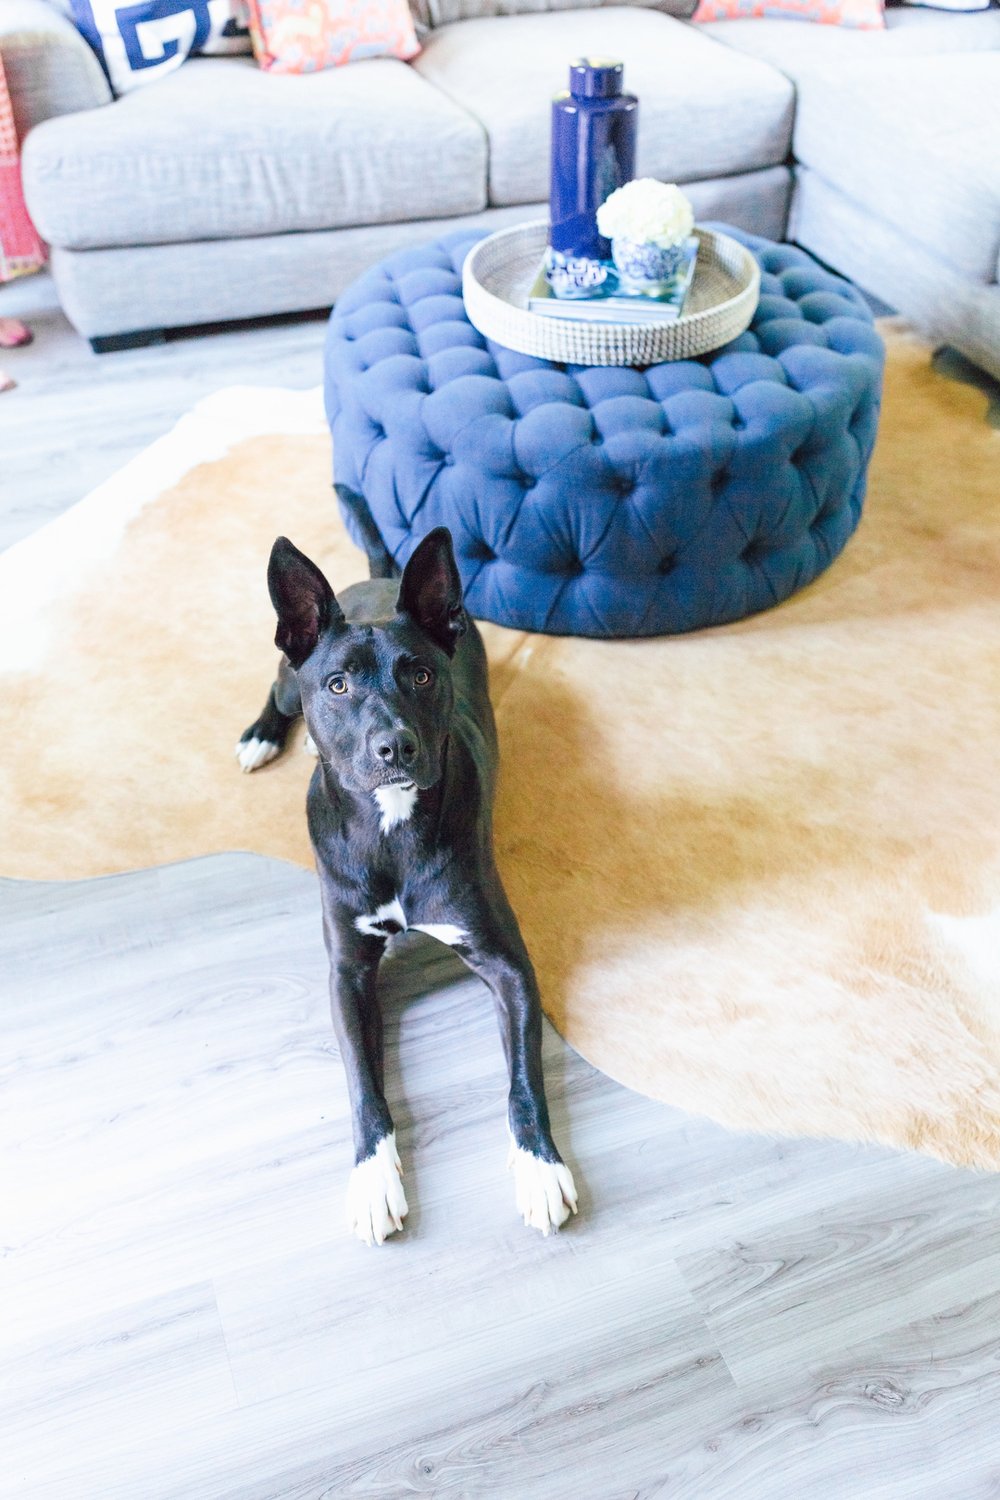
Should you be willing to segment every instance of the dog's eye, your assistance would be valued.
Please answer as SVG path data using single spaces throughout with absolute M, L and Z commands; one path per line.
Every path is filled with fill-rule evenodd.
M 342 695 L 348 692 L 348 684 L 346 678 L 341 674 L 336 674 L 329 680 L 328 685 L 330 691 L 337 695 Z
M 420 667 L 415 671 L 413 680 L 415 684 L 420 687 L 428 686 L 433 681 L 433 674 L 428 668 Z

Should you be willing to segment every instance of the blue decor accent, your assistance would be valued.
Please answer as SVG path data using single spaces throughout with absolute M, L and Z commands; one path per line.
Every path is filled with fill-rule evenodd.
M 669 634 L 732 621 L 778 603 L 821 573 L 842 549 L 859 521 L 879 413 L 884 351 L 862 296 L 800 251 L 719 226 L 751 247 L 762 267 L 762 295 L 751 329 L 712 356 L 639 369 L 559 366 L 488 343 L 467 321 L 461 295 L 461 266 L 479 231 L 461 231 L 377 264 L 342 295 L 331 317 L 327 338 L 325 391 L 337 482 L 361 497 L 391 555 L 403 565 L 421 536 L 439 523 L 450 526 L 471 612 L 481 619 L 535 631 L 605 637 Z M 361 525 L 345 508 L 344 520 L 361 546 Z
M 546 252 L 545 261 L 545 276 L 555 296 L 563 300 L 570 300 L 590 297 L 607 280 L 608 270 L 600 261 L 584 257 L 573 257 L 554 250 L 549 246 Z
M 190 54 L 232 35 L 234 22 L 231 0 L 143 0 L 125 5 L 119 0 L 71 0 L 74 21 L 102 64 L 114 92 L 119 95 L 179 66 Z
M 580 60 L 570 67 L 570 91 L 556 96 L 552 105 L 550 201 L 550 246 L 567 257 L 600 260 L 610 257 L 610 243 L 597 232 L 596 211 L 609 195 L 634 177 L 638 103 L 635 96 L 622 94 L 623 64 Z
M 687 255 L 686 244 L 662 247 L 650 242 L 617 237 L 612 240 L 612 259 L 622 278 L 636 287 L 663 288 L 680 268 Z

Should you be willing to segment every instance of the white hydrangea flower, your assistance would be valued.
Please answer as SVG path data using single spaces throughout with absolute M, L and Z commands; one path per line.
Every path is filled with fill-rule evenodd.
M 600 233 L 608 239 L 620 238 L 667 248 L 680 244 L 692 233 L 694 216 L 690 201 L 677 185 L 646 178 L 631 181 L 612 193 L 597 211 L 597 226 Z

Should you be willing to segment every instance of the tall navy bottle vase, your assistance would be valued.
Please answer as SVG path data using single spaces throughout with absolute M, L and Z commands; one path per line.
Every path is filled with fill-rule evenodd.
M 609 195 L 634 177 L 638 105 L 636 96 L 623 93 L 623 63 L 605 59 L 583 58 L 570 65 L 569 91 L 556 95 L 552 105 L 549 254 L 546 262 L 556 295 L 573 295 L 573 277 L 566 275 L 567 261 L 599 262 L 611 256 L 610 242 L 597 231 L 596 211 Z M 581 266 L 579 280 L 586 284 L 586 268 Z M 586 290 L 584 283 L 575 294 Z M 553 269 L 563 272 L 553 277 Z

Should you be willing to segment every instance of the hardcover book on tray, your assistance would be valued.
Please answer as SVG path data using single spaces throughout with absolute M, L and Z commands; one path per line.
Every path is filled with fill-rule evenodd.
M 541 316 L 609 323 L 640 323 L 669 321 L 681 317 L 694 275 L 698 244 L 697 236 L 692 235 L 685 244 L 686 256 L 683 264 L 662 290 L 655 293 L 629 289 L 611 259 L 601 262 L 605 275 L 600 284 L 579 295 L 557 297 L 547 279 L 545 264 L 541 266 L 528 298 L 528 310 Z

